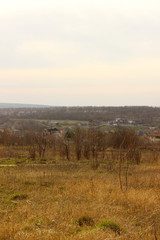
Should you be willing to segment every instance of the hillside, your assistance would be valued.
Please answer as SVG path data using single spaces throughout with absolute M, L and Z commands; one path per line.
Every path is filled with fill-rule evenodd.
M 26 104 L 12 103 L 0 103 L 0 108 L 2 109 L 6 108 L 4 109 L 9 108 L 43 108 L 50 107 L 46 105 L 42 105 L 30 104 Z

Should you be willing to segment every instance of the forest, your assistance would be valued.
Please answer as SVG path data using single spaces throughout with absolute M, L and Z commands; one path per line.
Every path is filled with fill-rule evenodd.
M 0 109 L 0 114 L 1 118 L 10 118 L 25 119 L 29 119 L 64 120 L 80 120 L 87 121 L 91 120 L 110 121 L 114 120 L 116 118 L 121 118 L 130 120 L 141 121 L 142 123 L 151 124 L 159 124 L 160 118 L 160 108 L 158 107 L 150 107 L 144 106 L 136 107 L 138 106 L 129 107 L 125 106 L 127 107 L 64 107 L 30 108 L 6 108 Z

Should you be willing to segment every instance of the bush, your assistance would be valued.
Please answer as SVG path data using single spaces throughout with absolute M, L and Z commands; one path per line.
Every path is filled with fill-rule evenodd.
M 18 194 L 14 194 L 11 198 L 11 200 L 24 200 L 28 198 L 28 195 L 20 193 Z
M 128 148 L 132 147 L 136 148 L 135 147 L 139 146 L 139 138 L 137 134 L 133 129 L 125 128 L 118 128 L 114 133 L 113 132 L 111 136 L 110 143 L 111 147 L 118 148 L 128 149 Z
M 106 220 L 108 221 L 103 221 L 100 223 L 98 225 L 99 228 L 106 229 L 107 228 L 115 232 L 116 233 L 120 234 L 121 230 L 120 226 L 116 223 L 110 220 Z
M 80 227 L 87 226 L 93 226 L 94 224 L 94 222 L 92 218 L 88 216 L 84 216 L 80 218 L 79 218 L 77 222 Z

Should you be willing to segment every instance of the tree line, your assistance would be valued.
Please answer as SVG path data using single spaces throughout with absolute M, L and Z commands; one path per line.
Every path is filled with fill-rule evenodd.
M 108 132 L 97 130 L 93 128 L 85 128 L 76 127 L 75 129 L 59 132 L 53 133 L 49 133 L 47 130 L 43 131 L 27 131 L 22 134 L 14 132 L 7 130 L 0 132 L 0 144 L 7 147 L 12 146 L 26 147 L 30 157 L 32 160 L 36 160 L 36 158 L 45 158 L 49 152 L 51 153 L 53 158 L 60 157 L 65 160 L 69 161 L 71 160 L 75 160 L 79 161 L 84 159 L 89 160 L 91 159 L 96 162 L 100 159 L 105 159 L 106 157 L 107 149 L 121 149 L 125 150 L 129 149 L 130 155 L 135 156 L 134 157 L 138 164 L 138 160 L 136 155 L 139 150 L 140 146 L 142 146 L 142 142 L 137 134 L 134 130 L 122 128 L 118 129 L 113 132 Z
M 0 109 L 0 115 L 1 119 L 5 118 L 14 119 L 12 118 L 21 119 L 33 119 L 56 120 L 75 120 L 88 121 L 92 119 L 96 120 L 105 121 L 111 121 L 115 119 L 116 118 L 121 118 L 130 120 L 141 121 L 142 123 L 151 124 L 157 123 L 158 125 L 160 118 L 160 108 L 158 107 L 149 107 L 145 106 L 137 107 L 138 106 L 129 107 L 93 107 L 88 106 L 90 107 L 61 107 L 39 108 L 34 108 L 4 109 Z

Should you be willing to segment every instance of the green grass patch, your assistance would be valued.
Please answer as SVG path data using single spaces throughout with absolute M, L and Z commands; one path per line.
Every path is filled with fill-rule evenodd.
M 97 227 L 106 230 L 104 229 L 109 229 L 115 232 L 116 233 L 120 234 L 121 232 L 121 227 L 116 223 L 110 220 L 105 220 L 107 221 L 103 221 L 98 224 Z

